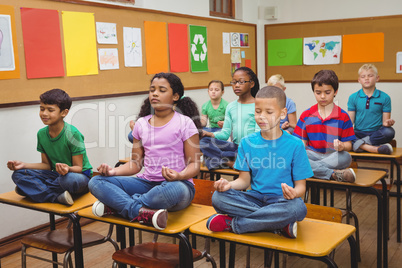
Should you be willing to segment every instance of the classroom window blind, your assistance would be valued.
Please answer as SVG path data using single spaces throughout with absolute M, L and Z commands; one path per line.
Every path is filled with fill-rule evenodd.
M 228 18 L 235 18 L 235 0 L 210 0 L 210 15 L 212 16 Z

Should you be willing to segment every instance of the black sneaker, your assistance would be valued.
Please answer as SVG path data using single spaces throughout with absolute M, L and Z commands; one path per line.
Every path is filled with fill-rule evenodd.
M 65 191 L 65 192 L 61 194 L 57 197 L 57 201 L 62 204 L 68 205 L 70 206 L 74 204 L 74 201 L 71 195 L 68 191 Z
M 386 144 L 380 145 L 378 148 L 378 153 L 381 154 L 385 154 L 389 155 L 393 153 L 393 149 L 391 145 L 392 144 L 387 143 Z
M 18 195 L 22 196 L 26 196 L 24 197 L 28 196 L 17 186 L 15 186 L 15 191 Z
M 297 236 L 297 222 L 293 222 L 284 227 L 281 231 L 281 233 L 285 236 L 289 238 L 296 238 Z
M 142 207 L 139 211 L 139 215 L 131 221 L 133 221 L 138 220 L 141 224 L 152 226 L 157 229 L 159 230 L 163 230 L 166 228 L 167 224 L 168 217 L 168 213 L 166 209 L 153 209 Z

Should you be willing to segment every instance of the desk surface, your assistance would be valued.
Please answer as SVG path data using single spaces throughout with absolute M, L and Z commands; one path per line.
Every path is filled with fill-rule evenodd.
M 186 230 L 191 226 L 196 223 L 207 218 L 212 215 L 216 213 L 215 209 L 211 206 L 207 206 L 198 204 L 192 204 L 185 209 L 175 212 L 169 212 L 168 217 L 168 221 L 166 229 L 162 231 L 157 231 L 160 233 L 171 234 L 175 234 L 180 233 Z M 78 214 L 79 216 L 92 219 L 99 221 L 116 224 L 143 230 L 155 231 L 156 229 L 150 226 L 143 225 L 136 221 L 135 222 L 131 222 L 127 219 L 117 216 L 111 215 L 107 215 L 100 217 L 95 216 L 92 212 L 92 208 L 90 207 L 79 211 Z
M 349 152 L 352 157 L 367 157 L 376 158 L 393 159 L 402 158 L 402 148 L 395 148 L 394 146 L 393 151 L 393 153 L 389 155 L 383 154 L 373 153 L 365 152 L 359 153 L 353 152 Z
M 269 232 L 247 233 L 241 235 L 228 232 L 211 232 L 206 227 L 206 220 L 200 222 L 190 227 L 190 232 L 196 234 L 202 235 L 218 239 L 260 247 L 272 249 L 309 256 L 316 257 L 326 256 L 342 242 L 355 232 L 355 227 L 351 225 L 346 224 L 329 222 L 306 218 L 302 221 L 298 223 L 298 234 L 296 239 L 292 239 Z
M 0 194 L 0 203 L 8 204 L 40 211 L 53 213 L 62 215 L 67 214 L 73 213 L 79 210 L 92 205 L 96 200 L 96 198 L 92 194 L 88 193 L 74 199 L 74 204 L 71 206 L 67 206 L 62 204 L 56 203 L 38 203 L 34 202 L 28 198 L 18 195 L 15 191 L 11 191 L 6 193 Z
M 340 182 L 333 180 L 326 180 L 314 178 L 308 178 L 307 181 L 316 182 L 324 182 L 329 184 L 346 185 L 355 186 L 366 187 L 370 187 L 374 186 L 377 182 L 386 176 L 388 175 L 385 171 L 379 170 L 358 169 L 354 169 L 356 175 L 356 179 L 354 183 Z

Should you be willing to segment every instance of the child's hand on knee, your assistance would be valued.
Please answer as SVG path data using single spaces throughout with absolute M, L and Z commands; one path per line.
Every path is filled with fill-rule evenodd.
M 283 191 L 283 195 L 285 199 L 291 200 L 297 197 L 297 193 L 295 189 L 294 188 L 289 186 L 285 183 L 281 183 L 282 191 Z
M 63 176 L 66 175 L 69 171 L 69 166 L 67 164 L 61 163 L 56 163 L 55 168 L 56 168 L 56 172 Z
M 167 167 L 163 166 L 162 167 L 162 176 L 168 181 L 173 181 L 180 180 L 180 173 Z
M 99 173 L 103 176 L 114 176 L 116 173 L 115 169 L 104 163 L 100 165 L 97 169 Z
M 214 185 L 215 189 L 219 192 L 223 192 L 228 190 L 231 189 L 231 185 L 230 182 L 225 179 L 222 179 L 221 177 L 221 179 L 215 182 Z
M 344 143 L 340 141 L 337 139 L 335 139 L 333 143 L 334 143 L 334 148 L 336 151 L 340 151 L 339 152 L 344 150 L 345 148 Z
M 24 167 L 24 163 L 20 161 L 14 160 L 12 161 L 8 161 L 7 163 L 7 167 L 11 170 L 16 170 L 23 169 Z

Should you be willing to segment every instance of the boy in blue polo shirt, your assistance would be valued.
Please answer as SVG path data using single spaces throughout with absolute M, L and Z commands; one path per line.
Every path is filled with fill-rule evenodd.
M 333 102 L 338 90 L 339 83 L 338 78 L 334 71 L 330 70 L 320 70 L 314 77 L 311 84 L 317 103 L 302 113 L 293 134 L 302 139 L 307 149 L 307 154 L 314 173 L 314 177 L 327 180 L 331 179 L 343 182 L 355 182 L 355 174 L 352 168 L 348 168 L 352 160 L 349 152 L 352 147 L 352 142 L 355 138 L 353 129 L 353 125 L 347 113 L 339 107 Z
M 366 151 L 374 153 L 387 154 L 391 154 L 393 151 L 392 146 L 388 143 L 395 137 L 395 132 L 392 127 L 395 122 L 391 117 L 391 98 L 384 92 L 377 89 L 376 84 L 379 80 L 377 68 L 372 64 L 365 64 L 358 70 L 358 82 L 362 85 L 362 89 L 350 95 L 348 102 L 348 112 L 351 119 L 354 124 L 354 130 L 357 139 L 353 143 L 353 150 L 356 152 L 361 152 Z
M 212 231 L 229 231 L 239 234 L 249 232 L 269 231 L 281 232 L 286 236 L 294 239 L 297 235 L 297 221 L 303 220 L 306 215 L 307 210 L 302 198 L 306 189 L 306 183 L 305 179 L 313 175 L 303 144 L 300 140 L 280 128 L 280 120 L 286 118 L 286 96 L 282 89 L 272 86 L 262 88 L 257 94 L 255 101 L 255 120 L 261 130 L 245 137 L 241 140 L 234 168 L 240 171 L 238 179 L 228 182 L 225 178 L 214 183 L 216 190 L 212 198 L 213 205 L 218 214 L 211 216 L 207 222 L 207 228 Z M 246 189 L 251 186 L 247 192 L 241 191 Z

